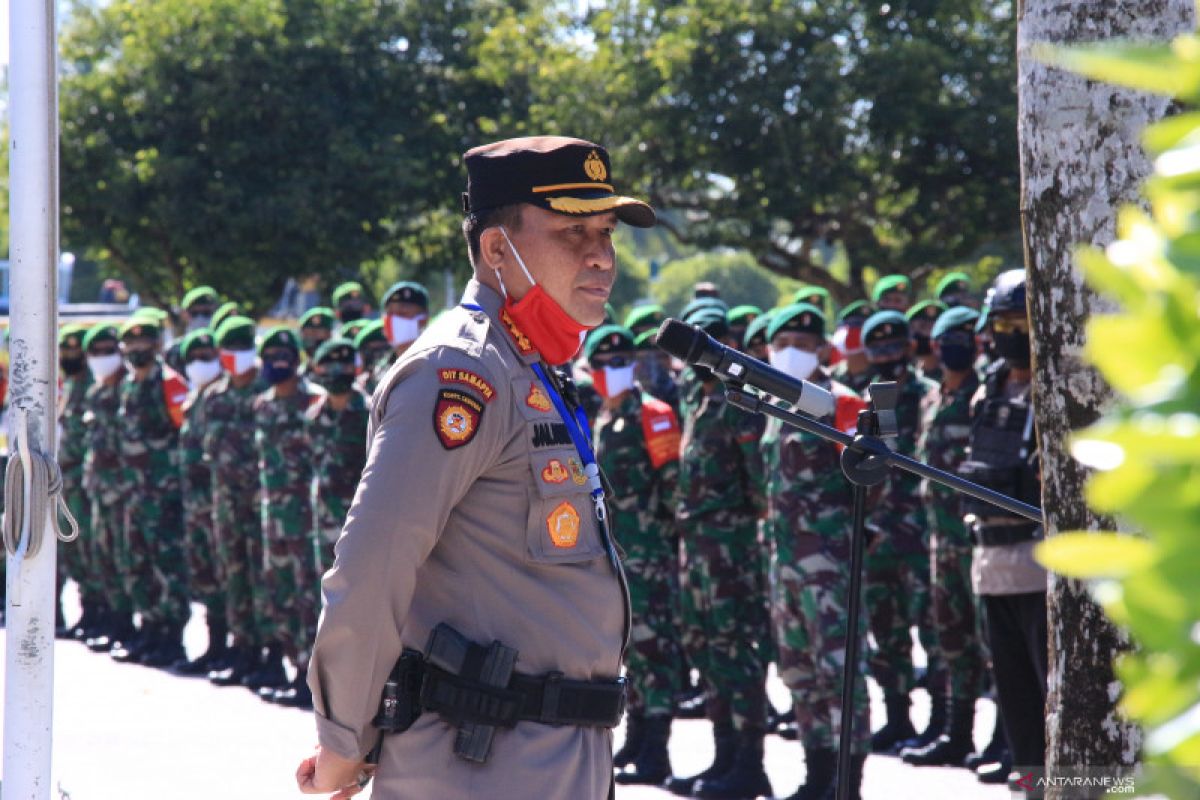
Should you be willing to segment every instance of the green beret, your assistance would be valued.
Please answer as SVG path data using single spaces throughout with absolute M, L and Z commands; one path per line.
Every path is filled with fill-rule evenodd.
M 658 328 L 649 328 L 636 335 L 634 342 L 635 350 L 652 350 L 657 349 L 657 338 Z
M 180 358 L 186 363 L 192 351 L 201 348 L 216 348 L 216 340 L 211 329 L 207 328 L 199 328 L 189 332 L 182 337 L 179 343 L 179 350 Z
M 837 316 L 837 320 L 839 324 L 853 324 L 856 320 L 860 324 L 874 313 L 874 309 L 870 306 L 866 300 L 858 300 L 849 304 L 842 309 Z
M 139 318 L 151 320 L 158 324 L 161 329 L 165 323 L 169 320 L 169 312 L 155 307 L 143 306 L 134 311 L 132 318 Z
M 882 296 L 886 293 L 892 291 L 897 291 L 908 293 L 911 288 L 911 282 L 907 276 L 898 274 L 892 274 L 882 278 L 876 283 L 872 293 L 872 298 L 873 302 L 878 303 Z
M 940 300 L 945 294 L 952 293 L 956 291 L 970 291 L 971 287 L 969 276 L 962 272 L 956 271 L 948 274 L 939 281 L 934 291 L 934 296 Z
M 98 323 L 89 328 L 82 340 L 83 347 L 86 352 L 94 343 L 105 341 L 119 342 L 118 328 L 112 324 L 102 323 Z
M 894 310 L 885 310 L 877 312 L 867 319 L 862 328 L 862 340 L 864 345 L 869 342 L 899 337 L 908 338 L 908 324 L 903 314 Z
M 729 329 L 727 318 L 724 310 L 715 306 L 710 306 L 693 312 L 685 321 L 699 328 L 709 335 L 718 338 L 722 338 L 728 335 Z
M 347 281 L 337 286 L 332 293 L 332 305 L 335 307 L 340 305 L 342 300 L 348 298 L 346 297 L 356 292 L 360 297 L 366 294 L 361 284 L 355 281 Z
M 429 295 L 427 289 L 421 284 L 411 281 L 401 281 L 394 284 L 383 294 L 380 305 L 381 308 L 389 302 L 396 301 L 417 304 L 427 311 L 429 306 Z
M 253 347 L 256 328 L 254 321 L 250 318 L 238 315 L 233 315 L 224 320 L 216 330 L 215 337 L 218 347 L 229 349 L 247 349 Z
M 756 306 L 747 304 L 734 307 L 727 312 L 727 320 L 731 326 L 742 325 L 747 325 L 763 314 L 763 310 Z
M 778 313 L 779 309 L 772 309 L 755 318 L 749 325 L 743 335 L 742 347 L 748 348 L 757 344 L 766 344 L 768 340 L 766 335 L 767 329 L 770 323 Z
M 219 337 L 220 327 L 225 320 L 240 313 L 240 309 L 239 304 L 235 301 L 228 301 L 220 306 L 214 313 L 210 323 L 210 327 Z
M 316 306 L 305 312 L 299 319 L 299 327 L 303 329 L 306 328 L 313 328 L 327 330 L 332 330 L 335 320 L 335 315 L 332 309 L 322 306 Z
M 266 332 L 258 344 L 257 351 L 260 356 L 269 347 L 281 347 L 290 349 L 298 354 L 301 349 L 299 340 L 294 330 L 285 326 L 277 326 Z
M 625 327 L 609 324 L 597 328 L 590 333 L 585 341 L 584 350 L 585 357 L 589 360 L 595 355 L 613 352 L 632 351 L 635 347 L 635 341 L 632 332 Z
M 361 327 L 354 339 L 354 345 L 357 350 L 362 350 L 365 345 L 372 342 L 377 341 L 388 342 L 387 337 L 381 320 L 371 320 Z
M 158 338 L 161 330 L 158 322 L 151 314 L 135 314 L 123 323 L 119 329 L 119 337 L 122 341 L 129 337 L 140 337 L 144 336 Z
M 980 316 L 979 312 L 969 307 L 959 306 L 945 311 L 940 315 L 935 323 L 931 333 L 931 338 L 936 339 L 951 330 L 961 328 L 970 332 L 974 332 L 976 322 Z
M 339 327 L 336 335 L 340 337 L 353 341 L 361 329 L 372 321 L 368 319 L 363 318 L 343 324 Z
M 825 316 L 816 306 L 806 303 L 799 303 L 790 305 L 779 310 L 773 315 L 766 333 L 768 342 L 778 333 L 785 331 L 809 333 L 825 338 Z
M 910 308 L 905 314 L 906 320 L 911 323 L 914 319 L 920 318 L 932 320 L 936 320 L 948 307 L 942 302 L 935 300 L 923 300 Z
M 199 301 L 204 300 L 209 301 L 215 305 L 219 299 L 217 293 L 212 287 L 206 286 L 199 286 L 192 289 L 186 293 L 180 303 L 180 308 L 186 310 L 191 306 Z
M 711 297 L 701 297 L 692 300 L 684 306 L 680 313 L 679 318 L 686 322 L 691 322 L 690 317 L 697 312 L 706 309 L 718 309 L 724 317 L 728 309 L 728 305 L 724 301 L 719 298 Z
M 74 323 L 63 326 L 60 330 L 58 336 L 58 346 L 63 347 L 73 348 L 76 347 L 82 347 L 88 329 L 87 325 Z
M 806 285 L 797 290 L 792 297 L 792 304 L 803 303 L 808 303 L 816 306 L 819 308 L 829 301 L 830 297 L 829 291 L 823 287 L 812 285 Z M 821 302 L 815 302 L 811 299 L 815 296 L 820 297 Z
M 324 342 L 317 348 L 313 360 L 315 364 L 328 363 L 355 363 L 355 345 L 351 340 L 339 337 L 334 337 Z
M 645 304 L 633 308 L 627 315 L 624 321 L 624 327 L 635 333 L 640 333 L 650 327 L 657 329 L 665 319 L 665 312 L 661 305 L 655 304 Z

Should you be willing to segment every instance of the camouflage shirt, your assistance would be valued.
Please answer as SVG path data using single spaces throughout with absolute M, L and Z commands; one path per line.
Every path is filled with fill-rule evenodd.
M 123 376 L 110 384 L 98 382 L 91 384 L 85 395 L 84 425 L 86 429 L 86 452 L 84 462 L 84 488 L 94 498 L 106 505 L 111 505 L 123 497 L 132 485 L 123 467 L 121 459 L 121 426 L 119 418 L 122 385 L 124 380 Z
M 143 495 L 162 495 L 180 491 L 180 479 L 178 464 L 178 429 L 169 412 L 164 394 L 164 367 L 159 361 L 150 371 L 144 379 L 135 381 L 131 373 L 121 382 L 120 407 L 121 457 L 137 492 Z
M 956 473 L 960 464 L 965 460 L 971 433 L 971 401 L 981 382 L 972 370 L 956 390 L 948 392 L 941 385 L 922 399 L 922 430 L 918 445 L 918 458 L 941 470 Z M 940 532 L 962 534 L 960 541 L 967 542 L 965 530 L 959 511 L 959 493 L 926 479 L 921 481 L 921 493 L 932 528 Z
M 93 383 L 90 371 L 85 369 L 80 376 L 64 378 L 60 402 L 59 421 L 61 429 L 57 459 L 62 472 L 64 483 L 68 489 L 81 487 L 88 442 L 87 429 L 85 421 L 87 391 Z
M 716 511 L 728 510 L 743 511 L 755 515 L 765 507 L 762 482 L 762 460 L 759 445 L 765 426 L 765 417 L 745 413 L 727 402 L 724 384 L 716 380 L 710 384 L 711 391 L 701 383 L 689 388 L 683 404 L 689 411 L 683 422 L 677 516 L 681 519 L 693 518 Z
M 293 393 L 282 397 L 277 396 L 274 386 L 254 398 L 255 438 L 264 503 L 269 505 L 299 498 L 307 508 L 309 501 L 313 471 L 313 453 L 306 429 L 306 411 L 320 396 L 320 389 L 301 378 Z
M 307 427 L 313 453 L 317 489 L 316 506 L 316 525 L 328 540 L 337 536 L 351 504 L 366 460 L 366 443 L 370 400 L 362 391 L 352 390 L 345 408 L 339 411 L 332 408 L 327 394 L 319 398 L 307 410 Z
M 205 458 L 213 470 L 214 489 L 225 487 L 231 490 L 259 492 L 259 469 L 254 437 L 255 426 L 253 404 L 259 389 L 257 382 L 241 387 L 234 386 L 226 374 L 215 381 L 203 393 L 203 413 L 206 423 L 202 439 Z
M 921 479 L 913 474 L 893 467 L 884 484 L 883 496 L 875 505 L 873 512 L 868 515 L 869 520 L 890 539 L 898 552 L 905 553 L 919 551 L 927 546 L 924 540 L 927 526 L 920 494 Z M 917 444 L 921 431 L 921 407 L 923 399 L 929 394 L 937 391 L 937 385 L 921 377 L 910 367 L 899 391 L 896 410 L 898 426 L 898 436 L 888 442 L 897 453 L 915 457 L 917 453 Z

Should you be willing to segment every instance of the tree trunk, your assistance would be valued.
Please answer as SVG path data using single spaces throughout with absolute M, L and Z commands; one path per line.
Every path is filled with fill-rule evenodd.
M 1116 0 L 1082 3 L 1072 0 L 1023 0 L 1018 5 L 1019 130 L 1022 187 L 1021 196 L 1036 381 L 1036 419 L 1040 436 L 1043 497 L 1048 536 L 1061 531 L 1112 528 L 1111 521 L 1097 518 L 1087 507 L 1083 493 L 1087 472 L 1069 456 L 1067 441 L 1070 432 L 1096 421 L 1111 396 L 1108 386 L 1081 358 L 1086 323 L 1091 314 L 1112 308 L 1086 287 L 1071 255 L 1077 242 L 1104 246 L 1115 239 L 1115 213 L 1121 204 L 1139 201 L 1139 186 L 1151 170 L 1138 138 L 1145 126 L 1167 114 L 1171 100 L 1087 80 L 1034 61 L 1029 52 L 1036 43 L 1072 44 L 1114 39 L 1167 40 L 1194 27 L 1194 0 Z M 1107 620 L 1079 582 L 1053 576 L 1049 593 L 1049 693 L 1047 705 L 1047 767 L 1052 775 L 1061 767 L 1133 764 L 1142 745 L 1140 731 L 1116 712 L 1119 687 L 1112 666 L 1113 657 L 1129 643 Z

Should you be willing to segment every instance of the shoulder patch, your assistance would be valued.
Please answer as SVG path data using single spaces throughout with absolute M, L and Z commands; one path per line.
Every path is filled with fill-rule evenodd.
M 184 417 L 184 408 L 190 394 L 190 390 L 185 380 L 176 371 L 164 370 L 162 383 L 165 405 L 172 422 L 176 428 L 181 427 Z
M 652 398 L 643 400 L 641 415 L 642 427 L 648 453 L 653 467 L 658 468 L 666 464 L 679 459 L 680 453 L 681 430 L 673 409 L 664 402 Z
M 502 309 L 500 315 L 501 320 L 504 324 L 509 334 L 516 344 L 518 349 L 522 355 L 527 355 L 535 351 L 529 339 L 519 328 L 506 310 Z
M 491 402 L 495 395 L 495 389 L 488 381 L 476 373 L 468 370 L 455 368 L 440 368 L 438 372 L 440 382 L 444 384 L 455 384 L 468 386 L 478 392 L 486 403 Z
M 450 450 L 466 445 L 472 440 L 478 431 L 485 406 L 474 397 L 457 390 L 441 389 L 438 394 L 433 417 L 435 433 L 444 448 Z

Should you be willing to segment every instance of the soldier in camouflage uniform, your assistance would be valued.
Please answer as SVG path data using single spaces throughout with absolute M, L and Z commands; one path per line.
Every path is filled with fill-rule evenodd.
M 107 611 L 102 622 L 87 640 L 88 648 L 98 652 L 107 652 L 119 643 L 129 644 L 134 632 L 132 621 L 133 608 L 120 570 L 123 535 L 123 506 L 132 485 L 121 464 L 120 388 L 125 376 L 125 367 L 118 349 L 118 331 L 113 325 L 97 324 L 84 335 L 83 344 L 93 382 L 84 395 L 84 420 L 86 447 L 83 466 L 83 489 L 90 501 L 91 542 L 86 546 L 102 582 Z
M 294 703 L 298 687 L 303 686 L 304 698 L 309 697 L 305 677 L 310 633 L 316 626 L 316 595 L 310 590 L 316 581 L 312 542 L 312 510 L 313 454 L 306 429 L 306 413 L 322 391 L 299 375 L 300 343 L 294 331 L 279 326 L 266 333 L 258 345 L 263 377 L 269 388 L 254 399 L 255 435 L 262 494 L 262 546 L 266 557 L 263 593 L 255 593 L 268 654 L 264 666 L 246 680 L 252 685 L 257 684 L 261 698 Z M 289 688 L 279 655 L 287 656 L 299 669 L 295 686 Z
M 682 643 L 705 681 L 708 701 L 706 710 L 713 723 L 717 747 L 713 766 L 696 777 L 669 779 L 668 788 L 678 793 L 694 792 L 701 797 L 738 797 L 772 793 L 762 763 L 766 718 L 765 671 L 756 644 L 767 636 L 765 601 L 761 594 L 760 559 L 756 537 L 758 517 L 765 511 L 759 443 L 766 421 L 760 416 L 747 414 L 727 403 L 724 384 L 703 367 L 692 367 L 694 380 L 682 402 L 687 411 L 683 424 L 677 516 L 686 555 L 686 571 L 681 592 L 684 622 Z M 690 321 L 731 346 L 724 311 L 714 306 L 692 315 Z
M 676 619 L 679 588 L 677 540 L 672 536 L 681 427 L 669 405 L 644 393 L 635 382 L 634 338 L 630 330 L 611 324 L 592 331 L 585 345 L 585 355 L 593 373 L 593 386 L 602 402 L 593 433 L 597 461 L 612 485 L 610 505 L 612 531 L 625 553 L 624 563 L 630 594 L 632 629 L 624 663 L 632 686 L 625 752 L 613 761 L 618 768 L 632 764 L 633 769 L 617 774 L 617 783 L 658 785 L 670 775 L 667 745 L 679 681 L 680 647 Z M 580 470 L 577 463 L 562 464 L 553 458 L 544 468 L 545 479 L 563 484 Z
M 299 326 L 301 346 L 306 360 L 302 372 L 306 373 L 311 368 L 313 359 L 318 348 L 333 336 L 333 328 L 335 321 L 333 310 L 327 307 L 318 306 L 309 309 L 299 318 Z
M 205 424 L 203 394 L 222 374 L 214 335 L 208 328 L 200 328 L 186 334 L 180 342 L 180 353 L 191 388 L 184 410 L 184 419 L 180 432 L 179 454 L 190 597 L 205 606 L 208 632 L 207 650 L 194 660 L 181 660 L 172 666 L 172 672 L 183 675 L 203 675 L 222 664 L 226 651 L 227 626 L 223 580 L 217 570 L 216 545 L 213 533 L 213 502 L 212 469 L 204 454 Z
M 875 312 L 865 301 L 860 300 L 852 303 L 843 308 L 837 317 L 838 327 L 832 342 L 841 355 L 841 359 L 832 368 L 831 375 L 834 380 L 845 385 L 860 395 L 866 391 L 874 376 L 862 346 L 862 327 L 868 317 Z
M 365 291 L 362 285 L 356 281 L 346 281 L 336 286 L 331 295 L 331 303 L 337 316 L 339 324 L 343 326 L 362 319 L 366 311 L 365 296 Z M 342 331 L 338 335 L 345 335 Z
M 170 666 L 183 656 L 182 633 L 190 614 L 187 592 L 178 455 L 178 433 L 187 392 L 186 382 L 156 356 L 162 329 L 148 316 L 133 316 L 120 330 L 121 348 L 129 372 L 121 385 L 120 421 L 122 466 L 133 484 L 124 507 L 122 556 L 126 588 L 142 618 L 142 635 L 136 645 L 112 652 L 116 660 L 137 662 L 150 666 Z
M 779 654 L 779 675 L 791 692 L 799 737 L 805 750 L 806 780 L 793 796 L 793 800 L 817 800 L 833 789 L 840 732 L 841 696 L 846 640 L 850 625 L 847 611 L 852 520 L 852 487 L 841 471 L 838 446 L 771 419 L 763 440 L 768 507 L 766 530 L 771 550 L 772 615 Z M 826 338 L 823 312 L 811 304 L 795 304 L 776 312 L 768 329 L 772 365 L 795 378 L 810 381 L 835 394 L 836 417 L 827 421 L 844 430 L 852 430 L 864 402 L 848 388 L 831 380 L 818 361 Z M 870 736 L 867 692 L 865 682 L 866 629 L 865 618 L 856 624 L 864 663 L 856 668 L 854 739 L 851 766 L 851 797 L 857 797 Z
M 937 644 L 937 660 L 946 666 L 947 692 L 932 702 L 946 705 L 946 723 L 940 736 L 925 748 L 903 751 L 904 761 L 919 765 L 959 765 L 971 751 L 975 701 L 983 679 L 984 663 L 976 626 L 977 616 L 970 575 L 974 543 L 963 521 L 958 493 L 925 479 L 920 486 L 929 521 L 932 599 L 932 612 Z M 943 369 L 938 390 L 927 395 L 922 402 L 923 427 L 917 457 L 937 468 L 955 474 L 966 456 L 971 434 L 971 400 L 980 384 L 972 365 L 977 354 L 973 331 L 979 313 L 964 305 L 941 313 L 930 334 Z
M 392 348 L 390 355 L 378 359 L 374 366 L 374 382 L 377 386 L 388 369 L 410 347 L 424 329 L 429 319 L 429 297 L 427 289 L 421 284 L 410 281 L 399 281 L 384 292 L 380 304 L 381 314 L 380 319 L 385 337 Z
M 875 752 L 890 752 L 925 737 L 934 738 L 940 730 L 943 707 L 935 705 L 930 724 L 923 737 L 917 737 L 909 719 L 909 694 L 916 684 L 911 657 L 911 628 L 916 624 L 925 652 L 936 653 L 930 618 L 928 532 L 925 510 L 919 495 L 920 479 L 904 471 L 892 470 L 880 488 L 883 494 L 874 500 L 868 523 L 877 534 L 866 555 L 866 600 L 875 647 L 870 656 L 871 672 L 884 692 L 888 723 L 873 736 L 872 747 Z M 891 444 L 901 454 L 915 456 L 920 427 L 921 400 L 937 387 L 918 375 L 909 365 L 911 348 L 907 321 L 899 311 L 880 311 L 870 317 L 863 325 L 863 343 L 878 380 L 899 382 L 896 412 L 899 434 Z M 931 659 L 928 672 L 931 694 L 939 679 L 939 665 Z
M 373 393 L 387 367 L 380 371 L 379 365 L 388 361 L 391 350 L 381 321 L 375 320 L 366 323 L 360 328 L 354 339 L 361 367 L 356 386 L 370 397 Z
M 254 437 L 254 398 L 262 390 L 254 347 L 255 323 L 242 315 L 227 318 L 214 334 L 225 373 L 202 394 L 205 427 L 203 442 L 205 458 L 212 468 L 213 502 L 213 531 L 216 542 L 217 568 L 225 588 L 226 620 L 232 639 L 231 652 L 225 666 L 210 672 L 208 678 L 217 685 L 238 685 L 261 665 L 263 641 L 254 603 L 253 587 L 263 581 L 263 561 L 260 498 L 260 481 Z
M 79 584 L 82 616 L 67 634 L 73 638 L 84 639 L 97 633 L 96 626 L 104 612 L 104 586 L 94 561 L 88 552 L 91 542 L 90 503 L 83 487 L 83 466 L 87 445 L 87 435 L 84 420 L 86 393 L 92 382 L 83 347 L 83 338 L 87 329 L 84 325 L 66 325 L 59 332 L 59 362 L 62 378 L 58 417 L 60 432 L 57 459 L 62 473 L 63 497 L 79 526 L 80 536 L 75 542 L 61 549 L 58 564 L 58 584 L 56 614 L 60 619 L 62 585 L 68 575 Z
M 916 372 L 936 384 L 941 380 L 941 366 L 938 358 L 932 347 L 931 332 L 940 314 L 947 309 L 946 304 L 933 300 L 925 300 L 916 304 L 909 309 L 905 316 L 910 328 L 910 337 L 913 343 Z
M 354 386 L 355 368 L 355 350 L 350 340 L 335 338 L 326 342 L 316 351 L 312 379 L 326 391 L 307 411 L 308 432 L 314 457 L 316 480 L 313 511 L 315 572 L 318 580 L 311 589 L 319 594 L 319 577 L 333 565 L 335 542 L 340 534 L 366 460 L 366 443 L 370 398 Z

